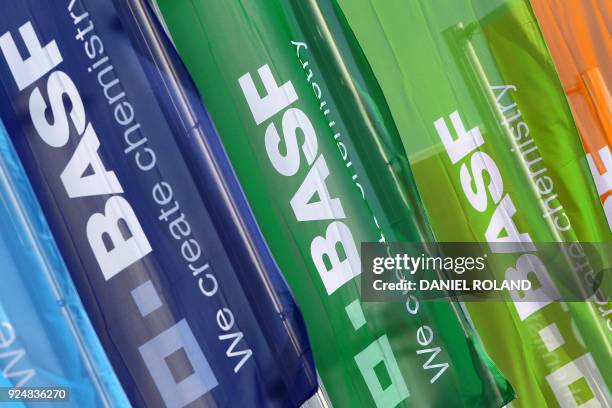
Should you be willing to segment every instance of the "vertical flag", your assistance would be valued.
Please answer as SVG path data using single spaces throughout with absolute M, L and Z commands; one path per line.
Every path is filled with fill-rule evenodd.
M 578 138 L 549 56 L 528 3 L 522 0 L 432 2 L 416 1 L 338 0 L 361 44 L 387 99 L 407 150 L 412 168 L 437 238 L 443 241 L 522 242 L 527 250 L 531 242 L 564 241 L 609 241 L 610 237 L 591 181 L 585 175 L 586 162 L 581 156 Z M 571 406 L 609 401 L 609 361 L 610 336 L 605 327 L 605 317 L 592 302 L 560 303 L 553 298 L 538 303 L 527 302 L 526 293 L 508 293 L 509 303 L 472 303 L 468 308 L 486 349 L 517 390 L 516 406 Z M 507 272 L 531 273 L 521 265 L 540 265 L 538 280 L 546 282 L 549 271 L 530 254 L 518 252 L 515 265 L 507 265 Z M 581 284 L 588 285 L 594 271 L 585 268 L 580 274 Z
M 144 0 L 108 1 L 81 0 L 62 3 L 31 1 L 16 2 L 0 16 L 0 112 L 44 210 L 57 243 L 110 360 L 133 406 L 180 407 L 190 405 L 299 407 L 315 390 L 317 385 L 310 349 L 299 311 L 257 227 L 210 119 L 173 49 Z
M 0 123 L 0 218 L 4 220 L 0 233 L 0 342 L 0 387 L 26 387 L 65 388 L 68 401 L 61 401 L 62 406 L 73 407 L 119 407 L 127 405 L 127 399 L 107 359 L 88 319 L 23 169 L 1 122 Z M 3 400 L 0 404 L 12 406 L 19 406 L 17 402 Z
M 612 56 L 612 40 L 609 33 L 612 28 L 612 3 L 598 0 L 570 0 L 566 1 L 544 0 L 530 0 L 534 11 L 553 58 L 575 119 L 585 149 L 590 172 L 594 180 L 597 191 L 601 198 L 609 227 L 612 228 L 612 66 L 610 62 Z
M 466 406 L 500 406 L 512 399 L 511 387 L 480 351 L 460 313 L 450 303 L 425 304 L 408 295 L 405 303 L 361 303 L 359 285 L 361 242 L 388 240 L 423 241 L 431 238 L 402 145 L 375 80 L 337 8 L 330 2 L 302 1 L 279 2 L 230 0 L 222 1 L 157 1 L 176 45 L 207 104 L 263 232 L 306 317 L 318 371 L 334 406 L 448 406 L 459 402 Z

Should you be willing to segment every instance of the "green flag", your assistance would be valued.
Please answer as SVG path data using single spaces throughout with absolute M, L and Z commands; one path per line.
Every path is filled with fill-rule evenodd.
M 529 250 L 531 242 L 576 241 L 610 242 L 610 236 L 590 180 L 586 179 L 579 139 L 551 61 L 528 4 L 522 0 L 459 0 L 455 1 L 361 0 L 339 0 L 384 92 L 408 153 L 415 177 L 437 238 L 443 241 L 523 242 L 524 251 L 515 253 L 516 261 L 503 267 L 506 274 L 534 274 L 544 282 L 550 272 Z M 487 351 L 515 387 L 518 397 L 515 406 L 578 406 L 586 402 L 605 404 L 610 400 L 610 332 L 607 328 L 605 311 L 592 302 L 558 302 L 553 298 L 536 302 L 526 302 L 528 294 L 509 293 L 509 303 L 472 303 L 468 308 Z M 590 283 L 589 268 L 578 275 L 586 287 Z
M 465 406 L 500 407 L 514 396 L 511 388 L 471 337 L 472 331 L 461 311 L 448 301 L 422 303 L 412 295 L 403 303 L 361 303 L 360 298 L 360 242 L 394 240 L 419 241 L 433 239 L 424 215 L 404 150 L 381 92 L 354 38 L 333 3 L 308 1 L 281 2 L 232 0 L 223 2 L 160 0 L 159 5 L 178 50 L 188 67 L 211 114 L 263 232 L 302 309 L 308 327 L 318 371 L 334 406 Z

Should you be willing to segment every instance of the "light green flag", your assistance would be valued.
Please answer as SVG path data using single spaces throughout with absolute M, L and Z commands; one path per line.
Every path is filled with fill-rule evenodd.
M 420 192 L 437 238 L 442 241 L 469 241 L 480 242 L 521 241 L 524 252 L 516 252 L 515 261 L 504 267 L 505 273 L 525 274 L 533 272 L 542 282 L 550 272 L 536 255 L 529 253 L 530 242 L 571 241 L 610 242 L 611 238 L 588 172 L 578 136 L 553 65 L 528 3 L 523 0 L 338 0 L 365 53 L 382 88 L 407 151 Z M 468 308 L 486 349 L 517 391 L 515 406 L 608 406 L 610 399 L 610 336 L 605 309 L 594 302 L 560 302 L 540 296 L 537 302 L 522 301 L 528 294 L 508 293 L 509 302 L 470 303 Z M 587 267 L 577 274 L 585 286 L 592 284 L 593 272 Z M 574 257 L 577 265 L 586 261 L 578 250 Z

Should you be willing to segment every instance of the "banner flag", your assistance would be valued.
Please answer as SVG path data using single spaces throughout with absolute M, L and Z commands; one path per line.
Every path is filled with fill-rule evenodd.
M 173 48 L 145 0 L 113 1 L 78 0 L 62 3 L 25 0 L 4 9 L 0 21 L 0 112 L 30 179 L 86 309 L 131 403 L 135 406 L 300 406 L 317 388 L 316 375 L 302 317 L 283 278 L 262 237 L 208 115 Z
M 3 126 L 0 121 L 0 216 L 4 221 L 0 233 L 0 282 L 0 387 L 21 387 L 68 388 L 69 401 L 62 403 L 70 407 L 118 407 L 127 404 L 127 399 L 115 375 L 85 312 L 28 180 Z M 13 400 L 10 406 L 25 406 L 30 404 Z M 9 402 L 4 400 L 0 404 L 5 405 Z
M 535 273 L 540 282 L 547 282 L 546 265 L 530 251 L 531 242 L 610 242 L 610 234 L 594 188 L 587 172 L 588 167 L 553 65 L 528 3 L 523 0 L 462 0 L 440 4 L 427 1 L 338 0 L 376 75 L 397 125 L 436 237 L 440 241 L 491 242 L 521 242 L 515 263 L 504 266 L 506 276 Z M 606 310 L 600 303 L 608 296 L 600 291 L 590 302 L 528 302 L 530 293 L 508 292 L 508 302 L 468 303 L 467 307 L 487 352 L 516 389 L 518 398 L 513 406 L 575 406 L 590 401 L 604 403 L 610 400 L 610 380 L 609 365 L 610 333 L 606 326 Z M 582 266 L 578 285 L 592 287 L 596 277 L 578 244 L 574 254 L 567 254 L 569 262 Z
M 594 180 L 597 191 L 601 198 L 609 226 L 612 230 L 612 88 L 612 41 L 609 36 L 612 25 L 612 3 L 601 0 L 569 0 L 565 1 L 547 0 L 531 0 L 532 6 L 554 61 L 575 119 L 585 149 L 590 172 Z
M 231 0 L 222 2 L 161 0 L 157 2 L 174 41 L 207 104 L 263 232 L 302 309 L 312 342 L 317 369 L 333 405 L 342 406 L 447 406 L 454 404 L 500 407 L 513 398 L 512 389 L 482 351 L 457 304 L 446 302 L 420 303 L 416 296 L 407 295 L 404 303 L 363 303 L 360 299 L 360 246 L 362 242 L 388 240 L 426 241 L 430 234 L 403 148 L 381 92 L 340 12 L 331 2 L 301 1 L 280 2 Z

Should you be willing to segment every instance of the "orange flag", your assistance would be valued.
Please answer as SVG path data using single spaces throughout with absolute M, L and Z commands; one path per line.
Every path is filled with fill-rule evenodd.
M 612 26 L 612 2 L 605 0 L 530 0 L 557 68 L 573 113 L 587 156 L 588 163 L 604 207 L 609 225 L 612 229 L 612 125 L 612 38 L 609 31 Z

